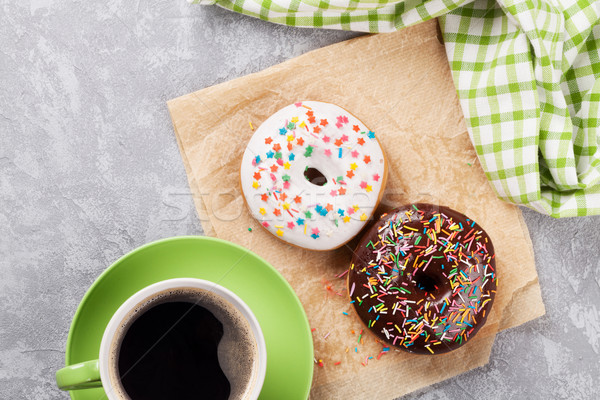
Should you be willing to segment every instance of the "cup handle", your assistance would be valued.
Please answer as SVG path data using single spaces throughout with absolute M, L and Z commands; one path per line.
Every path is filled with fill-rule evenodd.
M 57 385 L 61 390 L 75 390 L 102 387 L 102 383 L 100 377 L 99 364 L 99 360 L 92 360 L 68 366 L 57 371 L 55 376 Z

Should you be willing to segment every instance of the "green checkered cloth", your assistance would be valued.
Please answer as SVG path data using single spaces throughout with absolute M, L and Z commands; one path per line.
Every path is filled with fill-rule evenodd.
M 582 216 L 600 214 L 600 58 L 600 3 L 587 0 L 405 0 L 196 0 L 192 3 L 213 4 L 265 20 L 299 27 L 315 27 L 373 32 L 389 32 L 439 16 L 447 55 L 470 135 L 486 175 L 498 196 L 504 200 L 523 205 L 554 217 Z

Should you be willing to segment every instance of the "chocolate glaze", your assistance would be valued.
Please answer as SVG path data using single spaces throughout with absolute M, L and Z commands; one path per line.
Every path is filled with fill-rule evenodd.
M 369 330 L 385 342 L 407 351 L 422 354 L 438 354 L 447 352 L 462 346 L 483 326 L 490 311 L 495 295 L 497 283 L 494 249 L 490 238 L 479 225 L 464 215 L 447 207 L 420 203 L 403 206 L 383 215 L 361 239 L 354 254 L 348 276 L 348 289 L 355 311 Z

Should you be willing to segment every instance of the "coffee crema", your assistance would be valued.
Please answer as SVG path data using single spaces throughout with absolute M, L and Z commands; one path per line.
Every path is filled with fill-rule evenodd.
M 257 344 L 249 324 L 240 312 L 225 299 L 207 290 L 189 287 L 166 290 L 155 294 L 142 301 L 123 319 L 111 345 L 109 359 L 111 381 L 120 383 L 113 389 L 120 398 L 133 400 L 144 399 L 188 398 L 209 399 L 244 399 L 255 385 L 258 354 Z

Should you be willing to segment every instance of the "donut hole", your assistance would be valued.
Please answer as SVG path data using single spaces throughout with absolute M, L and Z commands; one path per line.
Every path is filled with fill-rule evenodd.
M 318 186 L 323 186 L 327 183 L 327 179 L 318 169 L 311 167 L 307 167 L 306 169 L 305 167 L 304 175 L 307 180 L 311 183 Z
M 422 290 L 429 293 L 435 293 L 440 289 L 440 284 L 435 276 L 422 271 L 417 271 L 413 277 L 413 281 L 418 289 Z

